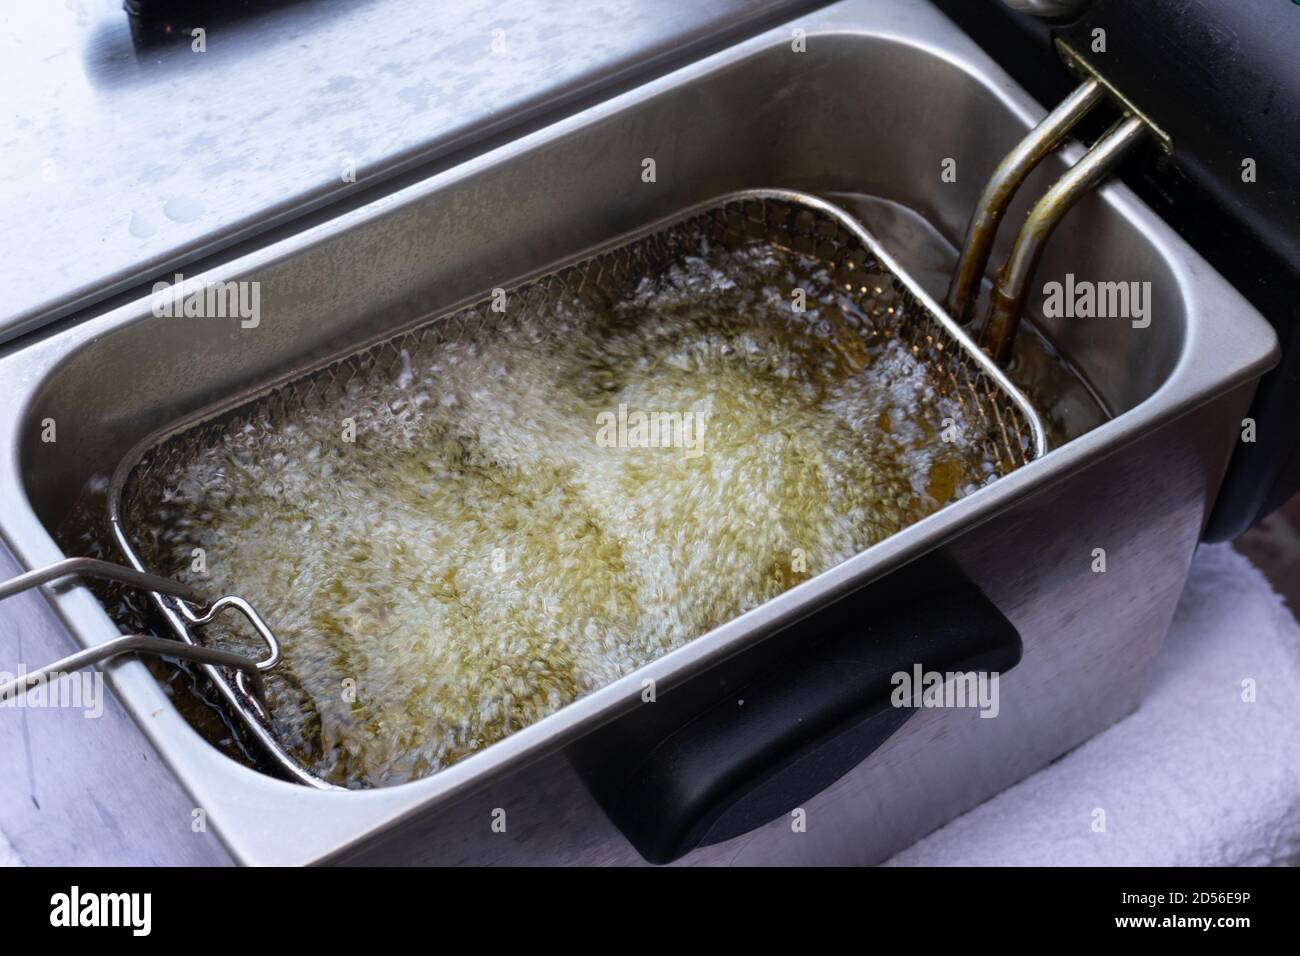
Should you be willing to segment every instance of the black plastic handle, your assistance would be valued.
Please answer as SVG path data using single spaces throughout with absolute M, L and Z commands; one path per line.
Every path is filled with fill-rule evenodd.
M 783 646 L 794 648 L 750 680 L 733 687 L 722 681 L 723 696 L 692 714 L 647 715 L 680 691 L 635 713 L 600 732 L 586 743 L 578 762 L 598 803 L 643 857 L 651 863 L 668 863 L 698 847 L 728 840 L 790 812 L 855 767 L 903 725 L 914 709 L 891 704 L 895 675 L 920 665 L 924 672 L 1006 672 L 1020 660 L 1022 645 L 1017 631 L 975 585 L 962 583 L 909 595 L 904 601 L 886 602 L 848 598 L 783 632 Z

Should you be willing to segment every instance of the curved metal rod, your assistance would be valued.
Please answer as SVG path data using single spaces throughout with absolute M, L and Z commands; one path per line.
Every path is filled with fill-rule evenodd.
M 188 660 L 200 663 L 232 667 L 249 674 L 260 690 L 261 679 L 257 663 L 242 655 L 200 645 L 187 644 L 180 641 L 139 634 L 121 636 L 64 658 L 8 681 L 0 685 L 0 702 L 16 697 L 34 687 L 73 671 L 100 663 L 126 653 L 145 653 Z
M 240 612 L 258 633 L 270 650 L 268 656 L 256 665 L 258 670 L 265 671 L 269 670 L 278 664 L 281 658 L 280 646 L 276 637 L 264 620 L 247 601 L 237 595 L 228 595 L 220 598 L 201 614 L 197 614 L 183 604 L 179 606 L 184 617 L 193 625 L 200 626 L 208 624 L 226 608 L 233 608 Z
M 1041 160 L 1051 153 L 1077 123 L 1106 93 L 1101 81 L 1091 77 L 1077 88 L 1036 126 L 1023 140 L 1002 159 L 984 189 L 969 222 L 964 243 L 948 292 L 945 304 L 950 315 L 961 324 L 967 324 L 973 317 L 974 308 L 999 224 L 1016 191 Z
M 51 673 L 76 669 L 128 652 L 152 653 L 209 664 L 229 666 L 239 670 L 241 679 L 249 673 L 258 694 L 261 690 L 260 673 L 274 667 L 282 659 L 278 641 L 266 623 L 248 602 L 237 596 L 223 596 L 211 604 L 203 594 L 188 585 L 129 567 L 87 557 L 73 557 L 20 575 L 0 583 L 0 600 L 63 577 L 75 576 L 103 578 L 180 598 L 177 605 L 182 614 L 194 625 L 205 625 L 227 608 L 235 608 L 251 623 L 268 648 L 268 655 L 261 661 L 253 661 L 243 655 L 219 650 L 197 644 L 142 635 L 125 635 L 31 672 L 23 678 L 0 685 L 0 700 L 35 685 Z
M 1017 237 L 1007 262 L 1000 271 L 992 296 L 984 334 L 984 348 L 999 365 L 1009 358 L 1014 335 L 1022 312 L 1028 287 L 1050 236 L 1063 217 L 1082 197 L 1107 176 L 1118 162 L 1147 130 L 1143 119 L 1130 115 L 1115 124 L 1037 203 Z
M 207 606 L 207 598 L 195 589 L 179 582 L 102 560 L 84 557 L 73 557 L 30 571 L 0 583 L 0 600 L 60 578 L 74 576 L 103 578 L 177 597 L 200 606 Z

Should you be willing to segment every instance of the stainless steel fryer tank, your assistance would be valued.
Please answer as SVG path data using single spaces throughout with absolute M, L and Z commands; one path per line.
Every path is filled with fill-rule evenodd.
M 1003 678 L 999 716 L 985 721 L 969 709 L 919 711 L 850 772 L 801 803 L 808 825 L 796 831 L 784 817 L 685 854 L 684 863 L 875 862 L 1082 742 L 1136 707 L 1256 382 L 1275 357 L 1274 333 L 1232 289 L 1124 188 L 1112 185 L 1076 208 L 1047 253 L 1038 281 L 1063 278 L 1151 282 L 1152 321 L 1037 319 L 1108 405 L 1113 420 L 803 585 L 429 779 L 383 790 L 327 793 L 271 778 L 231 762 L 199 739 L 139 662 L 114 669 L 111 684 L 237 861 L 252 863 L 339 861 L 609 863 L 641 859 L 597 797 L 600 735 L 637 722 L 644 679 L 684 710 L 708 705 L 781 651 L 784 636 L 835 607 L 840 629 L 852 631 L 856 612 L 904 591 L 915 570 L 970 583 L 1014 627 L 1020 661 Z M 256 252 L 213 266 L 205 277 L 260 281 L 262 321 L 252 330 L 236 322 L 155 317 L 147 295 L 0 357 L 0 492 L 10 506 L 0 518 L 0 534 L 28 567 L 62 558 L 50 531 L 89 481 L 106 474 L 141 437 L 206 405 L 252 391 L 387 331 L 533 273 L 618 235 L 725 192 L 756 187 L 872 193 L 917 209 L 949 236 L 959 235 L 981 186 L 1002 154 L 1043 112 L 942 15 L 911 0 L 848 0 L 792 22 Z M 49 595 L 77 640 L 89 646 L 117 633 L 107 614 L 84 587 Z M 1046 161 L 1022 194 L 1036 196 L 1065 163 Z M 40 441 L 41 422 L 59 422 L 59 442 Z M 957 182 L 941 182 L 942 163 L 958 157 Z M 656 159 L 656 182 L 640 178 L 646 157 Z M 796 26 L 808 37 L 805 53 L 790 44 Z M 1106 550 L 1106 572 L 1092 570 L 1098 548 Z

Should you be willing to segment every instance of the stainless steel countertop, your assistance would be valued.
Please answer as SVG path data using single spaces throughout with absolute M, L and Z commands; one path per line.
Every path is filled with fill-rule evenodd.
M 650 74 L 817 4 L 785 0 L 496 0 L 285 0 L 237 20 L 206 25 L 206 52 L 194 52 L 189 32 L 163 42 L 137 43 L 120 0 L 4 0 L 0 7 L 0 71 L 4 124 L 0 139 L 0 342 L 194 259 L 209 254 L 365 186 L 459 150 L 515 124 L 557 110 L 600 90 Z M 344 163 L 355 163 L 356 183 L 343 181 Z

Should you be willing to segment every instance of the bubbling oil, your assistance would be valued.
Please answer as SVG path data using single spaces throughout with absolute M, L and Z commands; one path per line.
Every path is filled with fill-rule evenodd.
M 353 378 L 337 402 L 271 415 L 264 407 L 242 416 L 169 470 L 162 500 L 135 502 L 131 518 L 147 564 L 215 593 L 239 593 L 260 610 L 282 640 L 283 660 L 265 682 L 276 735 L 305 765 L 330 782 L 351 787 L 389 785 L 425 776 L 479 750 L 844 560 L 996 477 L 998 468 L 936 371 L 875 326 L 876 319 L 816 261 L 757 240 L 733 249 L 707 246 L 648 277 L 613 305 L 599 307 L 573 300 L 496 319 L 404 350 L 391 372 Z M 258 653 L 243 636 L 213 627 L 208 640 Z M 649 441 L 637 415 L 682 423 Z M 204 549 L 206 574 L 195 572 L 194 548 Z

